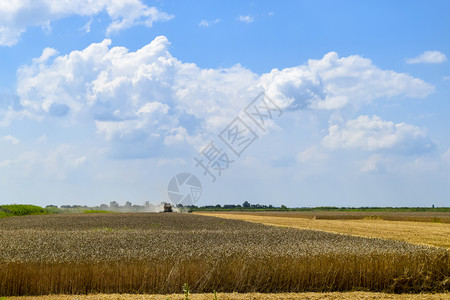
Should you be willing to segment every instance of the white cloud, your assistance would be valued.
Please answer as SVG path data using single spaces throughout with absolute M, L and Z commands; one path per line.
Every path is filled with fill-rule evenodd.
M 37 142 L 42 143 L 46 143 L 47 141 L 47 137 L 45 133 L 44 135 L 40 136 L 37 140 Z
M 246 23 L 250 23 L 254 22 L 254 17 L 253 17 L 249 15 L 242 15 L 240 16 L 239 17 L 239 21 Z
M 406 157 L 402 157 L 398 155 L 389 155 L 385 153 L 377 153 L 371 155 L 367 160 L 360 162 L 360 171 L 363 173 L 387 173 L 400 174 L 403 176 L 408 176 L 414 174 L 435 174 L 439 171 L 443 171 L 442 165 L 435 158 L 428 156 L 420 156 L 413 159 Z
M 167 135 L 164 139 L 164 144 L 168 146 L 170 146 L 178 143 L 182 143 L 187 140 L 188 136 L 188 134 L 185 128 L 181 127 L 179 127 L 172 130 L 169 135 Z
M 137 112 L 129 117 L 123 116 L 119 110 L 114 111 L 112 115 L 117 116 L 120 120 L 96 120 L 97 132 L 102 135 L 108 140 L 112 140 L 116 138 L 121 139 L 126 139 L 129 137 L 139 135 L 143 132 L 146 132 L 149 136 L 157 138 L 161 135 L 157 132 L 160 121 L 164 119 L 168 111 L 168 106 L 157 102 L 150 103 L 147 103 L 136 111 Z M 126 111 L 125 114 L 129 114 Z
M 368 151 L 372 151 L 391 150 L 397 152 L 409 154 L 416 153 L 422 153 L 430 151 L 434 149 L 434 145 L 424 130 L 412 125 L 401 123 L 396 124 L 393 122 L 383 120 L 377 116 L 370 117 L 363 115 L 354 120 L 350 120 L 341 125 L 330 125 L 328 134 L 323 140 L 323 144 L 330 149 L 335 149 L 342 148 L 346 149 L 353 148 L 359 148 Z
M 91 25 L 92 25 L 93 18 L 90 18 L 90 19 L 80 30 L 84 31 L 86 33 L 90 33 L 91 29 Z
M 37 165 L 42 161 L 42 157 L 39 153 L 35 151 L 29 152 L 24 152 L 16 156 L 16 158 L 0 161 L 0 168 L 8 169 L 7 173 L 9 177 L 10 176 L 27 177 L 35 170 Z
M 36 26 L 40 26 L 47 31 L 51 30 L 51 22 L 71 16 L 75 15 L 92 17 L 104 12 L 108 14 L 112 21 L 107 30 L 107 35 L 137 25 L 152 26 L 154 22 L 165 21 L 170 20 L 173 16 L 159 10 L 154 7 L 150 7 L 141 2 L 141 0 L 101 0 L 95 1 L 89 0 L 69 1 L 47 0 L 16 0 L 14 1 L 3 1 L 0 5 L 0 46 L 14 46 L 19 40 L 21 35 L 26 31 L 28 27 Z M 90 22 L 84 27 L 88 33 L 90 29 Z
M 13 120 L 17 120 L 26 117 L 33 118 L 33 116 L 23 109 L 20 103 L 20 99 L 18 96 L 9 94 L 0 94 L 0 127 L 8 127 Z
M 11 144 L 16 145 L 20 143 L 20 140 L 11 135 L 7 135 L 2 138 L 1 139 L 5 141 L 10 143 Z
M 208 21 L 203 19 L 199 24 L 200 27 L 209 27 L 209 25 L 210 25 Z
M 128 0 L 114 1 L 106 4 L 106 10 L 114 22 L 107 28 L 107 34 L 108 34 L 138 25 L 143 25 L 150 27 L 156 22 L 167 21 L 173 18 L 173 16 L 159 10 L 154 7 L 148 7 L 139 0 Z
M 85 155 L 76 155 L 69 145 L 64 144 L 60 145 L 46 156 L 42 161 L 44 172 L 46 176 L 58 179 L 66 179 L 70 171 L 78 168 L 86 162 L 87 158 Z
M 384 168 L 385 159 L 382 155 L 378 154 L 375 154 L 370 156 L 367 160 L 363 162 L 361 166 L 360 171 L 364 173 L 376 172 L 380 170 L 380 168 Z
M 31 151 L 20 153 L 16 157 L 0 161 L 0 168 L 7 168 L 9 174 L 21 177 L 26 177 L 36 173 L 37 176 L 60 179 L 66 179 L 69 174 L 75 170 L 86 164 L 88 160 L 87 155 L 83 155 L 77 154 L 75 150 L 70 146 L 66 144 L 62 144 L 55 148 L 47 150 L 48 152 L 40 153 L 36 151 Z
M 200 28 L 201 27 L 208 27 L 215 24 L 219 23 L 221 21 L 220 19 L 216 19 L 212 21 L 208 21 L 204 19 L 199 23 Z
M 276 69 L 267 74 L 262 74 L 261 81 L 269 96 L 278 99 L 284 103 L 290 103 L 292 109 L 299 109 L 308 107 L 318 109 L 338 109 L 350 104 L 357 107 L 369 103 L 375 99 L 380 98 L 406 97 L 423 98 L 434 92 L 434 87 L 424 81 L 403 73 L 397 73 L 393 71 L 382 70 L 373 64 L 370 59 L 363 58 L 357 55 L 341 58 L 334 52 L 330 52 L 319 60 L 309 60 L 307 65 L 280 70 Z
M 404 60 L 409 64 L 426 63 L 442 63 L 447 61 L 447 59 L 446 55 L 438 51 L 426 51 L 414 58 L 408 58 Z
M 304 163 L 312 161 L 319 161 L 324 160 L 328 158 L 328 156 L 321 151 L 317 146 L 312 146 L 303 151 L 298 153 L 297 157 L 297 161 L 301 163 Z
M 40 57 L 36 59 L 33 60 L 38 63 L 43 63 L 47 62 L 50 58 L 57 55 L 58 53 L 59 52 L 55 49 L 47 47 L 47 48 L 44 49 Z

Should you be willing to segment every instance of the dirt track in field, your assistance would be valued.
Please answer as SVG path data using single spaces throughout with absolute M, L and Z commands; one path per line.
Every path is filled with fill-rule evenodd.
M 272 294 L 250 293 L 245 294 L 231 293 L 217 293 L 217 300 L 255 300 L 259 299 L 276 300 L 303 299 L 313 300 L 320 299 L 341 299 L 345 300 L 356 299 L 386 299 L 405 300 L 409 299 L 414 300 L 430 299 L 431 300 L 450 299 L 450 294 L 390 294 L 381 293 L 359 292 L 348 292 L 344 293 L 288 293 Z M 7 300 L 94 300 L 168 300 L 181 300 L 185 297 L 179 294 L 163 295 L 136 295 L 104 294 L 96 295 L 59 295 L 47 296 L 25 297 L 8 297 Z M 214 300 L 214 294 L 193 294 L 188 297 L 192 300 Z

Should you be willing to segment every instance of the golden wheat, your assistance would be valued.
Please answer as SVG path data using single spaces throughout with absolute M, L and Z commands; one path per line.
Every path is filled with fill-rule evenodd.
M 335 291 L 363 290 L 397 292 L 447 291 L 450 287 L 450 260 L 448 250 L 409 244 L 402 242 L 354 237 L 323 232 L 274 227 L 235 220 L 229 220 L 189 214 L 167 214 L 148 213 L 144 214 L 107 214 L 32 216 L 0 220 L 0 295 L 86 294 L 91 293 L 179 293 L 183 284 L 187 282 L 194 292 L 272 292 Z

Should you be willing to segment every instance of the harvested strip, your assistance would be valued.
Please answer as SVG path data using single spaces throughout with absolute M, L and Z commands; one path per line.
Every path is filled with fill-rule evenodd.
M 250 213 L 227 213 L 199 212 L 198 215 L 212 216 L 229 219 L 242 220 L 270 225 L 283 226 L 302 229 L 319 230 L 329 232 L 347 234 L 357 236 L 374 238 L 393 239 L 419 244 L 450 248 L 450 224 L 444 223 L 418 222 L 396 221 L 372 220 L 336 220 L 314 219 L 301 218 L 293 214 L 286 213 L 286 216 L 280 217 L 281 213 L 277 213 L 277 217 L 271 216 L 271 214 L 258 213 L 254 214 Z

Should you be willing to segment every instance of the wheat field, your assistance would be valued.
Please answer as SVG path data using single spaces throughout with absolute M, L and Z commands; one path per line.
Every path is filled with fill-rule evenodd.
M 429 294 L 431 293 L 421 294 L 395 294 L 364 292 L 342 292 L 320 293 L 306 292 L 308 293 L 278 293 L 274 294 L 264 293 L 216 293 L 217 300 L 317 300 L 321 299 L 334 300 L 371 300 L 380 299 L 403 300 L 444 300 L 449 299 L 450 294 L 439 293 Z M 111 294 L 96 294 L 92 295 L 56 295 L 36 296 L 8 297 L 8 300 L 184 300 L 186 295 L 178 294 L 156 295 Z M 189 294 L 189 300 L 215 300 L 214 294 L 208 294 Z
M 432 292 L 447 292 L 450 288 L 450 257 L 448 249 L 409 244 L 405 242 L 355 237 L 318 231 L 292 229 L 191 214 L 123 213 L 117 214 L 49 215 L 0 219 L 0 296 L 13 296 L 61 294 L 93 294 L 104 293 L 161 294 L 180 293 L 185 282 L 190 286 L 193 293 L 231 292 L 254 293 L 363 291 L 409 293 Z

